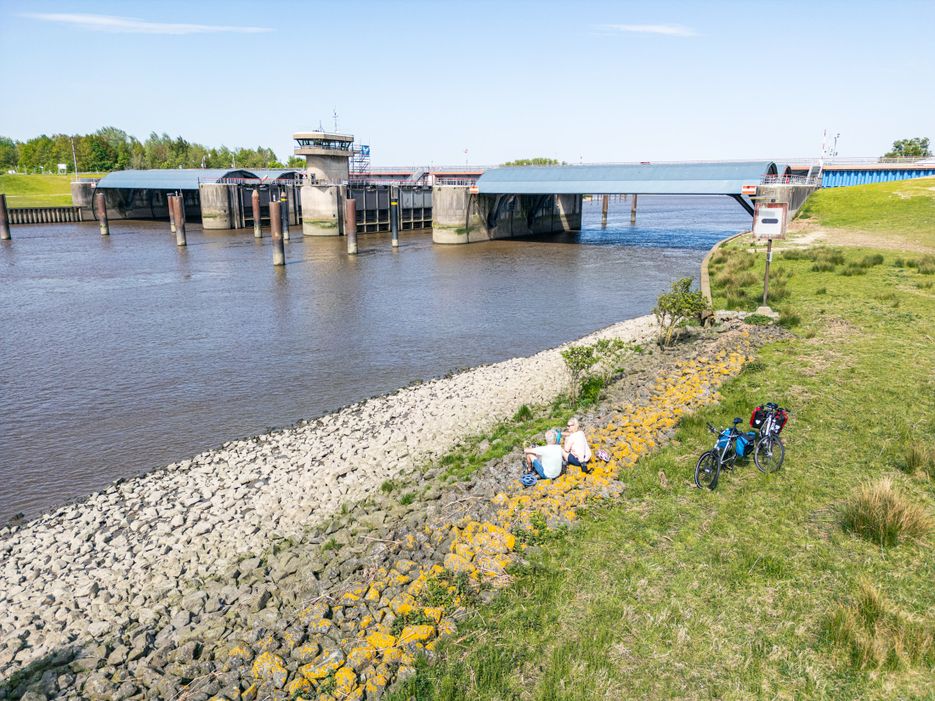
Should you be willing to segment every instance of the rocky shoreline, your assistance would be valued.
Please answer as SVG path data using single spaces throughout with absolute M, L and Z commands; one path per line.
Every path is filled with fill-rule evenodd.
M 322 591 L 360 571 L 384 542 L 357 542 L 349 529 L 335 524 L 352 513 L 377 532 L 395 519 L 451 517 L 440 508 L 441 486 L 428 486 L 437 474 L 422 475 L 421 468 L 468 436 L 478 434 L 512 415 L 523 404 L 545 404 L 565 387 L 564 365 L 557 349 L 481 367 L 355 404 L 323 418 L 225 445 L 140 477 L 115 484 L 80 503 L 65 506 L 25 524 L 0 529 L 3 588 L 0 599 L 0 698 L 170 698 L 169 689 L 184 688 L 186 675 L 165 674 L 169 647 L 178 651 L 180 641 L 220 639 L 234 629 L 256 630 L 257 617 L 280 621 L 282 605 Z M 386 480 L 417 474 L 425 492 L 399 514 L 360 506 L 379 494 Z M 655 320 L 647 316 L 617 324 L 582 339 L 613 338 L 643 342 L 655 334 Z M 288 553 L 286 560 L 269 565 L 270 553 Z M 154 654 L 161 654 L 162 669 L 149 664 Z M 146 681 L 135 672 L 141 668 L 153 670 Z M 328 552 L 352 553 L 348 558 L 326 557 Z M 113 670 L 102 683 L 101 669 Z

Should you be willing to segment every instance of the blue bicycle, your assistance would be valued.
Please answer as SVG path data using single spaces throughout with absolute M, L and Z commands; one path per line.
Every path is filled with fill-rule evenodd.
M 694 482 L 698 488 L 716 489 L 721 469 L 732 469 L 737 459 L 747 457 L 752 452 L 756 438 L 756 432 L 740 432 L 737 427 L 743 420 L 739 418 L 734 418 L 732 427 L 720 431 L 708 422 L 707 429 L 718 437 L 716 443 L 712 449 L 704 452 L 697 461 L 694 474 Z

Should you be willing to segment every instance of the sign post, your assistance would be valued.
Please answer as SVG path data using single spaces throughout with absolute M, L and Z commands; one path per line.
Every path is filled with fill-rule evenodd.
M 768 311 L 768 303 L 769 273 L 772 256 L 772 243 L 774 239 L 784 240 L 788 215 L 788 203 L 763 203 L 757 202 L 754 211 L 753 233 L 754 239 L 767 239 L 767 254 L 764 278 L 764 287 L 762 303 L 762 308 Z

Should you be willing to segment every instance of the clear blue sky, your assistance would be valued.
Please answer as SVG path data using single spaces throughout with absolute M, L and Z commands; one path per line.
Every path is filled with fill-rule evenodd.
M 935 2 L 798 2 L 598 2 L 578 1 L 296 2 L 272 1 L 0 0 L 1 134 L 22 140 L 43 132 L 87 132 L 111 124 L 143 139 L 154 129 L 213 146 L 272 146 L 283 158 L 291 153 L 293 131 L 333 126 L 332 111 L 338 110 L 338 127 L 372 146 L 374 165 L 465 162 L 488 163 L 539 155 L 570 161 L 643 160 L 816 156 L 824 128 L 840 133 L 840 155 L 880 155 L 896 137 L 935 136 Z

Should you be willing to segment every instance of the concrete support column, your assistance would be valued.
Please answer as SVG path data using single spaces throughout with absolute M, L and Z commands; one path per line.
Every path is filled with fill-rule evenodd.
M 356 201 L 351 198 L 345 200 L 344 227 L 344 232 L 347 239 L 347 253 L 355 256 L 358 252 L 357 235 L 356 214 Z
M 9 216 L 5 194 L 0 194 L 0 240 L 11 240 L 11 236 L 9 220 Z
M 202 225 L 203 230 L 216 230 L 231 229 L 234 222 L 233 211 L 233 205 L 231 201 L 229 185 L 220 183 L 200 183 L 199 190 L 201 207 Z
M 259 190 L 255 188 L 252 192 L 251 199 L 253 221 L 254 233 L 255 238 L 262 238 L 261 215 L 260 199 Z
M 273 248 L 273 266 L 285 266 L 285 261 L 284 247 L 282 235 L 282 219 L 280 203 L 278 201 L 270 200 L 270 210 L 271 232 Z
M 630 215 L 630 224 L 636 224 L 637 204 L 637 194 L 633 193 L 632 197 Z
M 556 196 L 556 204 L 557 212 L 562 231 L 577 231 L 581 229 L 582 213 L 582 195 L 561 194 Z
M 606 228 L 607 222 L 608 211 L 609 201 L 609 195 L 604 194 L 602 200 L 602 213 L 601 222 L 602 228 Z
M 317 185 L 307 184 L 302 186 L 300 195 L 301 199 L 303 234 L 307 236 L 335 236 L 340 235 L 340 218 L 343 214 L 343 200 L 345 195 L 341 186 L 335 185 Z
M 109 228 L 109 224 L 106 205 L 105 196 L 103 192 L 95 192 L 94 199 L 94 207 L 97 219 L 98 219 L 101 236 L 108 236 L 110 233 Z
M 432 219 L 433 242 L 441 244 L 461 244 L 490 239 L 490 234 L 480 213 L 476 195 L 472 195 L 469 186 L 433 185 Z

